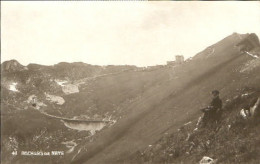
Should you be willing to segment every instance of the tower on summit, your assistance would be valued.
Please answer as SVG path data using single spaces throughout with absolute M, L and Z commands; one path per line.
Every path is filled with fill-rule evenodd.
M 184 56 L 182 55 L 177 55 L 176 54 L 175 59 L 176 64 L 182 64 L 184 61 Z

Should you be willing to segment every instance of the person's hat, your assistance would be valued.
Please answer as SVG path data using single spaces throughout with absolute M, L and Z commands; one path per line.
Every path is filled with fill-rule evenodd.
M 215 94 L 219 94 L 219 91 L 218 90 L 214 90 L 210 93 Z

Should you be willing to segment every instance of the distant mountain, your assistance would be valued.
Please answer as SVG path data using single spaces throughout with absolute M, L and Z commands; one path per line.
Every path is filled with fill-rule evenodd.
M 112 66 L 100 66 L 92 65 L 80 62 L 70 63 L 62 62 L 51 66 L 47 66 L 36 64 L 30 64 L 25 67 L 15 60 L 11 60 L 9 61 L 5 61 L 1 66 L 4 74 L 13 73 L 26 70 L 26 72 L 30 73 L 30 74 L 34 75 L 34 73 L 48 74 L 48 75 L 57 77 L 58 78 L 68 78 L 68 77 L 72 80 L 76 80 L 82 78 L 93 76 L 97 76 L 103 74 L 114 73 L 132 69 L 134 69 L 137 67 L 128 65 L 116 66 L 110 65 Z
M 26 70 L 27 68 L 19 63 L 18 61 L 14 60 L 9 60 L 11 61 L 6 61 L 1 64 L 1 70 L 5 72 L 13 72 Z

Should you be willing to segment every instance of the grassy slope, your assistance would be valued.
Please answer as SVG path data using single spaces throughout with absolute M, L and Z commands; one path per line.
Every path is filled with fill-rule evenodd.
M 86 81 L 86 83 L 80 86 L 80 93 L 64 96 L 66 103 L 62 106 L 61 112 L 68 116 L 75 115 L 88 115 L 92 116 L 96 114 L 103 116 L 107 113 L 116 117 L 123 116 L 124 112 L 123 106 L 124 106 L 134 101 L 144 94 L 145 91 L 149 88 L 154 87 L 159 84 L 163 80 L 169 80 L 169 72 L 172 71 L 166 68 L 163 70 L 156 70 L 148 72 L 143 72 L 133 71 L 121 73 L 116 75 L 112 75 L 101 77 L 91 81 Z
M 23 156 L 21 159 L 21 156 L 11 156 L 11 152 L 15 149 L 10 149 L 9 144 L 9 137 L 15 137 L 18 142 L 18 148 L 19 152 L 22 150 L 29 150 L 34 151 L 32 150 L 38 151 L 44 148 L 47 152 L 47 147 L 50 146 L 48 142 L 57 143 L 51 145 L 48 150 L 60 148 L 59 143 L 61 136 L 53 134 L 59 131 L 66 131 L 62 123 L 57 120 L 47 118 L 39 112 L 33 109 L 29 109 L 27 110 L 22 110 L 15 113 L 9 114 L 1 117 L 1 122 L 4 126 L 1 127 L 1 133 L 2 141 L 1 139 L 2 150 L 1 155 L 2 153 L 2 161 L 3 163 L 7 162 L 8 163 L 12 161 L 12 163 L 17 163 L 15 162 L 21 163 L 25 162 L 27 157 Z M 6 109 L 16 110 L 11 108 L 13 107 L 3 105 L 2 108 Z M 34 141 L 33 138 L 36 136 L 41 136 L 39 139 Z M 50 137 L 52 133 L 52 137 L 56 138 L 56 141 L 50 138 L 43 138 L 46 137 Z M 32 157 L 30 163 L 36 162 Z M 42 159 L 44 162 L 48 161 L 48 159 Z M 40 135 L 43 131 L 44 129 L 44 134 Z M 11 147 L 14 146 L 13 142 Z
M 182 130 L 171 134 L 167 133 L 156 143 L 142 151 L 133 155 L 131 161 L 133 163 L 145 163 L 143 162 L 152 163 L 198 163 L 203 156 L 208 156 L 214 159 L 217 159 L 219 163 L 257 163 L 260 159 L 259 147 L 260 143 L 259 116 L 255 119 L 250 119 L 246 120 L 241 118 L 239 114 L 241 109 L 260 96 L 260 88 L 256 89 L 250 89 L 245 89 L 240 91 L 230 102 L 225 104 L 221 121 L 218 125 L 218 130 L 214 131 L 212 126 L 200 129 L 196 132 L 192 131 L 195 127 L 196 122 L 182 127 Z M 242 96 L 243 93 L 254 93 L 247 96 Z M 188 140 L 188 135 L 190 136 Z
M 174 131 L 180 126 L 189 120 L 193 120 L 197 118 L 200 113 L 199 109 L 208 103 L 210 99 L 209 94 L 210 91 L 215 88 L 220 90 L 224 99 L 235 94 L 237 89 L 243 86 L 256 86 L 260 81 L 259 77 L 256 77 L 251 74 L 246 74 L 241 76 L 237 69 L 247 61 L 251 59 L 250 57 L 243 55 L 239 55 L 238 51 L 233 47 L 234 43 L 227 38 L 223 42 L 228 42 L 228 46 L 226 45 L 223 50 L 218 50 L 220 54 L 218 54 L 206 60 L 197 60 L 183 65 L 178 69 L 175 70 L 175 77 L 179 76 L 177 80 L 166 81 L 156 88 L 151 88 L 143 98 L 130 106 L 129 108 L 132 112 L 129 113 L 127 118 L 122 120 L 111 129 L 105 131 L 98 135 L 96 141 L 87 145 L 89 150 L 86 154 L 82 154 L 74 163 L 78 163 L 84 162 L 91 163 L 113 163 L 117 162 L 121 163 L 123 159 L 126 159 L 138 150 L 143 148 L 150 144 L 152 144 L 162 137 L 163 133 Z M 221 59 L 218 55 L 222 56 Z

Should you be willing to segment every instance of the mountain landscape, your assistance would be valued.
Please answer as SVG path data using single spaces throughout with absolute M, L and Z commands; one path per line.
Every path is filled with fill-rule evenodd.
M 234 33 L 208 47 L 181 63 L 172 65 L 163 65 L 148 67 L 139 67 L 128 65 L 118 65 L 100 66 L 87 64 L 79 62 L 73 63 L 62 62 L 55 65 L 47 66 L 35 64 L 24 66 L 15 60 L 6 61 L 1 64 L 1 143 L 2 163 L 76 163 L 166 163 L 197 163 L 205 156 L 211 157 L 220 163 L 258 163 L 260 159 L 260 138 L 259 121 L 246 119 L 241 116 L 240 111 L 260 96 L 260 45 L 258 37 L 254 34 L 242 34 Z M 211 99 L 210 92 L 216 89 L 220 91 L 220 97 L 223 102 L 223 116 L 217 131 L 209 129 L 200 129 L 194 132 L 198 118 L 202 115 L 201 109 L 208 105 Z M 57 151 L 63 155 L 52 156 L 36 155 L 31 156 L 21 155 L 21 151 L 31 151 L 38 152 Z

